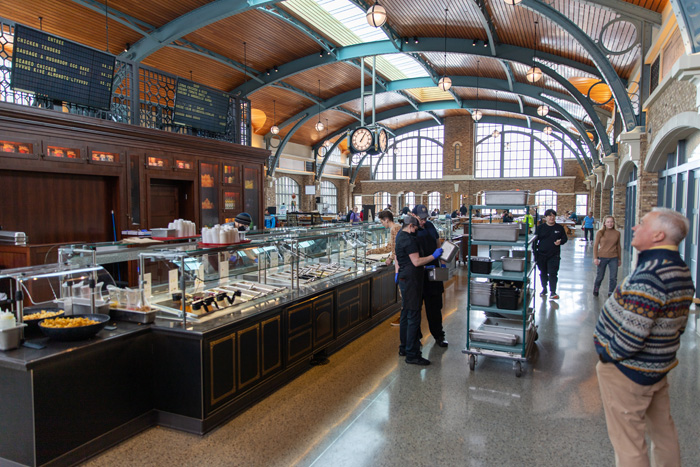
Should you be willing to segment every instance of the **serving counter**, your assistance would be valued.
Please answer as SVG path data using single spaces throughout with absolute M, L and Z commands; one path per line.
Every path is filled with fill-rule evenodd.
M 160 310 L 152 325 L 117 321 L 115 330 L 99 332 L 94 338 L 76 343 L 57 342 L 43 338 L 29 340 L 47 345 L 42 349 L 21 348 L 0 353 L 0 392 L 4 402 L 0 408 L 0 463 L 12 462 L 24 465 L 73 465 L 155 424 L 198 434 L 206 433 L 320 361 L 399 310 L 393 270 L 370 264 L 362 251 L 386 239 L 383 231 L 347 230 L 316 232 L 277 233 L 275 237 L 260 237 L 250 244 L 211 249 L 166 245 L 160 252 L 149 247 L 139 254 L 142 286 L 149 273 L 150 305 Z M 248 281 L 272 288 L 270 279 L 276 272 L 302 273 L 309 263 L 328 265 L 334 261 L 347 270 L 301 284 L 298 277 L 280 290 L 202 315 L 193 314 L 192 304 L 211 291 Z M 63 255 L 76 268 L 91 257 L 98 258 L 97 249 L 87 246 Z M 176 290 L 191 304 L 178 309 L 172 307 L 173 270 L 179 271 Z M 213 255 L 230 266 L 227 274 L 221 274 L 222 262 L 212 260 Z M 270 253 L 280 253 L 276 267 L 270 260 Z

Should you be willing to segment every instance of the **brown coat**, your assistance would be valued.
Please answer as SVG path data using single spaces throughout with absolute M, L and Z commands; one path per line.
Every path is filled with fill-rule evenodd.
M 600 229 L 596 234 L 593 249 L 593 256 L 594 260 L 599 258 L 612 258 L 617 257 L 620 262 L 621 260 L 621 247 L 620 238 L 621 236 L 619 231 L 615 229 L 606 229 L 603 236 Z

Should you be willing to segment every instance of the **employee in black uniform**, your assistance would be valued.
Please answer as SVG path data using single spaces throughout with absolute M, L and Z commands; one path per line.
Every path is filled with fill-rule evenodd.
M 404 220 L 404 225 L 401 231 L 397 234 L 395 250 L 396 255 L 395 270 L 396 274 L 395 279 L 400 288 L 402 297 L 402 309 L 400 317 L 400 337 L 399 356 L 406 356 L 406 363 L 420 365 L 429 365 L 430 361 L 422 357 L 419 339 L 421 312 L 420 314 L 423 283 L 424 266 L 440 257 L 442 249 L 438 248 L 430 255 L 421 257 L 419 244 L 416 235 L 419 225 L 419 220 L 415 217 L 409 215 Z
M 567 236 L 563 227 L 555 222 L 556 218 L 556 212 L 552 209 L 547 209 L 544 214 L 545 221 L 537 226 L 536 230 L 535 251 L 537 267 L 540 271 L 540 277 L 542 288 L 541 296 L 545 298 L 549 284 L 550 300 L 558 299 L 559 297 L 556 291 L 560 261 L 560 246 L 567 242 Z
M 436 344 L 440 347 L 446 347 L 448 346 L 442 324 L 442 315 L 444 286 L 441 281 L 429 281 L 428 270 L 431 267 L 441 267 L 440 260 L 433 260 L 425 268 L 423 276 L 423 287 L 422 300 L 425 306 L 425 312 L 430 331 L 435 340 Z M 417 238 L 422 253 L 433 251 L 441 246 L 441 241 L 437 230 L 431 221 L 427 220 L 428 216 L 428 208 L 423 204 L 415 206 L 412 212 L 419 220 L 420 224 L 420 228 L 417 233 Z

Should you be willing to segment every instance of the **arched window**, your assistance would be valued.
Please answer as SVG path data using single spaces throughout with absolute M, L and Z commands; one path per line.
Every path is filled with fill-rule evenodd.
M 436 126 L 431 128 L 423 129 L 404 134 L 390 141 L 388 154 L 375 156 L 371 160 L 373 179 L 384 180 L 441 179 L 443 174 L 443 160 L 444 126 Z
M 475 160 L 475 178 L 529 177 L 555 177 L 561 175 L 561 166 L 564 155 L 564 144 L 558 139 L 559 133 L 548 135 L 542 132 L 509 125 L 481 123 L 477 125 L 477 142 Z M 498 130 L 500 137 L 493 137 L 494 130 Z
M 405 206 L 409 206 L 409 210 L 414 208 L 416 203 L 415 200 L 415 193 L 413 192 L 408 192 L 404 194 L 404 206 L 397 207 L 397 209 L 401 208 L 401 209 Z
M 391 203 L 391 197 L 390 193 L 386 192 L 376 192 L 374 195 L 374 199 L 375 209 L 378 211 L 384 209 L 387 205 Z
M 441 204 L 441 196 L 440 192 L 435 191 L 437 192 L 431 192 L 428 197 L 428 208 L 430 212 L 431 212 L 436 209 L 440 212 Z
M 557 209 L 557 192 L 550 190 L 541 190 L 535 193 L 535 202 L 537 206 L 538 212 L 542 216 L 547 209 Z
M 454 151 L 455 169 L 460 169 L 460 165 L 461 151 L 462 143 L 460 142 L 455 142 L 453 146 L 454 146 Z
M 288 209 L 291 205 L 292 195 L 296 195 L 297 205 L 300 198 L 300 187 L 298 183 L 289 177 L 280 177 L 275 180 L 276 200 L 276 204 L 278 211 L 283 203 L 284 203 Z
M 320 191 L 321 203 L 328 205 L 329 212 L 338 212 L 338 204 L 337 188 L 332 182 L 328 181 L 322 181 L 321 184 Z

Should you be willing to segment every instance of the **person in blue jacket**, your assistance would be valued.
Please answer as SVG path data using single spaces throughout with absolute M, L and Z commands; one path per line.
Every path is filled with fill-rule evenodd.
M 269 212 L 266 208 L 265 213 L 265 228 L 270 229 L 275 228 L 276 224 L 276 222 L 275 215 L 269 213 Z
M 583 224 L 585 239 L 585 241 L 588 241 L 590 233 L 590 241 L 594 241 L 594 221 L 595 223 L 592 210 L 583 220 Z

